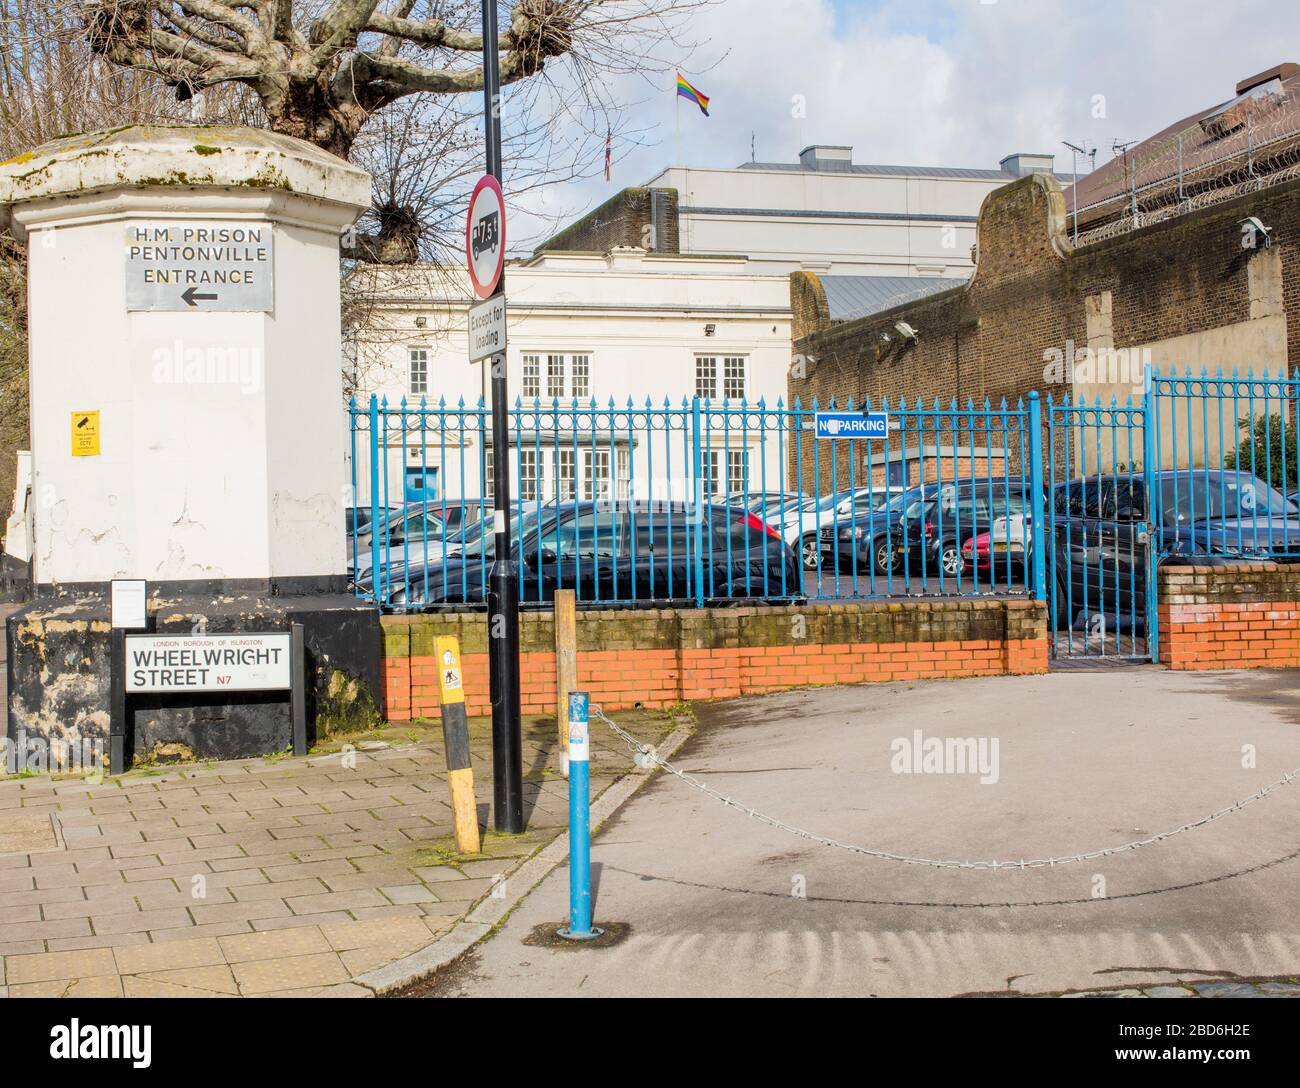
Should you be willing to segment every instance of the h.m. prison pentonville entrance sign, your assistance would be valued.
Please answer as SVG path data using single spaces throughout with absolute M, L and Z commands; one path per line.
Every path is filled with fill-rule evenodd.
M 273 228 L 269 221 L 189 221 L 131 222 L 125 225 L 126 305 L 127 311 L 182 311 L 269 312 L 274 309 Z

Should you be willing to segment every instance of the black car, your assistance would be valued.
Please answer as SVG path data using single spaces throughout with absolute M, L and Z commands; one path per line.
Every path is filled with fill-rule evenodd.
M 590 501 L 570 502 L 525 513 L 514 547 L 524 605 L 552 602 L 556 588 L 575 589 L 580 602 L 609 603 L 687 600 L 695 596 L 697 541 L 700 548 L 704 598 L 713 602 L 739 598 L 793 599 L 803 594 L 797 553 L 750 511 L 727 506 L 676 503 Z M 407 610 L 485 601 L 488 575 L 494 559 L 494 536 L 485 535 L 459 553 L 426 564 L 382 569 L 378 597 L 386 605 Z M 358 583 L 363 592 L 374 592 L 374 582 L 367 578 Z
M 1158 501 L 1149 504 L 1142 475 L 1112 474 L 1080 478 L 1058 486 L 1052 497 L 1046 527 L 1053 540 L 1046 574 L 1049 593 L 1056 592 L 1054 613 L 1058 627 L 1070 627 L 1082 613 L 1108 617 L 1119 626 L 1144 627 L 1148 563 L 1188 563 L 1218 565 L 1246 558 L 1300 555 L 1300 513 L 1295 504 L 1257 478 L 1234 470 L 1163 470 L 1153 474 Z

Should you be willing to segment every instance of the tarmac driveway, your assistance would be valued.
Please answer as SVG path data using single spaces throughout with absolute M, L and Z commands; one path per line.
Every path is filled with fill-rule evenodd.
M 709 995 L 944 995 L 996 991 L 1043 992 L 1300 973 L 1300 779 L 1241 809 L 1159 843 L 1101 858 L 1022 871 L 923 868 L 864 857 L 764 825 L 662 772 L 594 839 L 595 920 L 628 923 L 627 939 L 612 947 L 546 947 L 522 943 L 542 923 L 559 923 L 567 914 L 567 868 L 558 869 L 514 912 L 499 933 L 434 985 L 439 994 Z M 1151 668 L 811 690 L 703 707 L 699 733 L 678 755 L 677 765 L 739 801 L 819 834 L 891 852 L 958 860 L 1060 857 L 1145 838 L 1222 810 L 1300 766 L 1300 693 L 1295 672 L 1176 673 Z M 994 773 L 898 773 L 917 745 L 932 737 L 998 740 Z

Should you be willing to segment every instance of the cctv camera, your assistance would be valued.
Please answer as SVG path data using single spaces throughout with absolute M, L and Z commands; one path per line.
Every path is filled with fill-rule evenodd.
M 894 326 L 899 335 L 905 340 L 909 340 L 914 343 L 919 342 L 919 334 L 911 325 L 903 321 L 899 321 Z

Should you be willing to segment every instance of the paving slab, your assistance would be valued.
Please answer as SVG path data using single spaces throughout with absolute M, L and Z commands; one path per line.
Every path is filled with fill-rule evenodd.
M 0 777 L 0 895 L 0 987 L 13 996 L 369 996 L 376 990 L 355 980 L 392 967 L 445 938 L 492 889 L 549 844 L 562 842 L 568 816 L 563 806 L 536 803 L 541 793 L 533 777 L 526 782 L 526 834 L 506 837 L 485 829 L 483 854 L 464 858 L 456 853 L 447 798 L 441 722 L 427 720 L 380 731 L 388 746 L 359 751 L 344 765 L 339 737 L 304 759 L 251 760 L 151 769 L 95 780 Z M 523 760 L 531 773 L 554 777 L 556 734 L 553 718 L 526 721 Z M 626 746 L 610 737 L 593 745 L 592 796 L 634 771 Z M 470 722 L 479 812 L 491 828 L 490 721 Z M 637 715 L 638 727 L 657 742 L 674 730 L 674 720 L 660 712 Z

